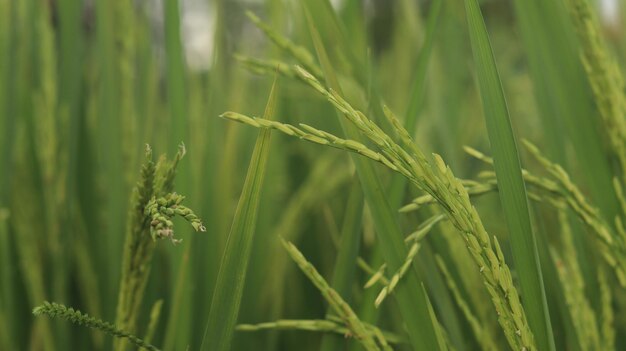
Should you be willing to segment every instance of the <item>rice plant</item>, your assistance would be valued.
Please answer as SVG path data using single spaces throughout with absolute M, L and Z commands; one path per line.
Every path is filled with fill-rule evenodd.
M 626 101 L 622 68 L 626 62 L 625 5 L 611 0 L 365 1 L 291 0 L 33 1 L 0 1 L 0 193 L 0 350 L 382 350 L 620 350 L 626 348 L 626 247 Z

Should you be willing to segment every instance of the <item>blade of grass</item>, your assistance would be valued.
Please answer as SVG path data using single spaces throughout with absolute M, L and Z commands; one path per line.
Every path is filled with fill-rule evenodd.
M 403 235 L 396 220 L 395 216 L 383 191 L 383 187 L 371 163 L 362 158 L 351 156 L 354 163 L 365 194 L 366 201 L 370 204 L 375 226 L 383 256 L 391 271 L 397 271 L 402 265 L 407 252 L 403 239 Z M 395 296 L 401 311 L 408 332 L 411 345 L 416 349 L 433 350 L 439 350 L 444 348 L 436 337 L 435 324 L 430 315 L 427 300 L 416 272 L 413 268 L 407 275 L 405 280 L 399 284 Z M 330 87 L 341 94 L 340 86 L 321 39 L 306 7 L 305 13 L 313 41 L 327 82 Z M 346 135 L 352 139 L 359 140 L 360 136 L 353 126 L 346 122 L 342 115 L 338 114 L 339 120 Z
M 261 190 L 265 173 L 269 150 L 270 135 L 269 131 L 261 131 L 258 136 L 246 179 L 223 255 L 209 314 L 208 321 L 204 334 L 201 349 L 214 351 L 229 350 L 233 332 L 236 323 L 244 285 L 248 262 L 252 245 Z M 277 86 L 275 81 L 272 87 L 264 115 L 265 118 L 273 118 L 276 107 Z
M 489 138 L 494 158 L 494 165 L 499 186 L 499 194 L 510 235 L 512 253 L 519 278 L 525 309 L 531 329 L 541 350 L 556 350 L 553 338 L 536 241 L 531 225 L 525 186 L 523 181 L 519 158 L 506 102 L 486 29 L 477 0 L 466 0 L 465 3 L 471 43 Z

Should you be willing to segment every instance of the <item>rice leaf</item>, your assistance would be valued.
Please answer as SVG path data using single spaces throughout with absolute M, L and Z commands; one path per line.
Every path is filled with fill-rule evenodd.
M 475 64 L 489 138 L 494 157 L 496 174 L 499 186 L 499 195 L 510 235 L 512 253 L 520 280 L 521 289 L 528 321 L 537 341 L 538 348 L 542 350 L 555 350 L 554 343 L 536 242 L 530 221 L 528 202 L 515 140 L 505 99 L 488 35 L 477 0 L 465 0 L 466 12 Z
M 208 322 L 205 330 L 200 350 L 223 351 L 229 350 L 233 332 L 237 320 L 254 235 L 261 191 L 269 153 L 270 137 L 270 130 L 262 130 L 259 134 L 251 160 L 243 190 L 236 211 L 223 255 L 208 318 Z M 277 86 L 275 81 L 272 87 L 264 115 L 265 118 L 273 118 L 276 107 Z

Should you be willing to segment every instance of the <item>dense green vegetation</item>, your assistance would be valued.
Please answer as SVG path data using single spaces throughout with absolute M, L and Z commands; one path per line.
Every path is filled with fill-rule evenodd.
M 624 5 L 615 16 L 600 16 L 595 0 L 340 1 L 334 7 L 329 0 L 206 1 L 214 26 L 210 34 L 211 55 L 192 62 L 188 29 L 189 1 L 163 0 L 161 7 L 145 1 L 0 0 L 0 249 L 0 350 L 306 350 L 621 350 L 626 346 L 626 290 L 626 102 L 622 68 L 626 62 L 626 37 L 623 32 Z

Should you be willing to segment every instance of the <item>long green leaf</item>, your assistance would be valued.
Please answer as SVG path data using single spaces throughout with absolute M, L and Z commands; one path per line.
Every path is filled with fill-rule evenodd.
M 522 176 L 521 167 L 508 110 L 488 35 L 477 0 L 466 0 L 465 2 L 471 43 L 489 138 L 494 159 L 494 165 L 499 186 L 499 196 L 509 231 L 513 256 L 520 282 L 525 309 L 531 329 L 541 350 L 555 350 L 544 286 L 535 237 L 531 227 L 526 191 Z
M 223 255 L 212 301 L 207 325 L 200 350 L 223 351 L 229 350 L 233 332 L 237 319 L 254 235 L 261 191 L 269 153 L 270 137 L 269 131 L 264 130 L 259 133 L 242 193 L 236 211 Z M 264 118 L 272 118 L 275 113 L 277 88 L 275 80 L 265 111 Z
M 363 158 L 352 156 L 366 199 L 371 209 L 378 241 L 384 258 L 391 271 L 396 271 L 403 265 L 407 250 L 399 225 L 386 197 L 383 191 L 383 187 L 371 163 Z M 412 270 L 398 286 L 395 297 L 401 311 L 408 333 L 411 345 L 417 350 L 439 350 L 444 348 L 436 337 L 435 327 L 428 308 L 427 298 L 421 287 L 421 282 L 417 274 L 416 270 Z M 306 7 L 305 12 L 312 38 L 328 84 L 334 90 L 341 93 L 341 89 L 319 34 Z M 342 115 L 338 115 L 343 130 L 350 139 L 359 140 L 360 136 L 354 126 L 349 124 Z

